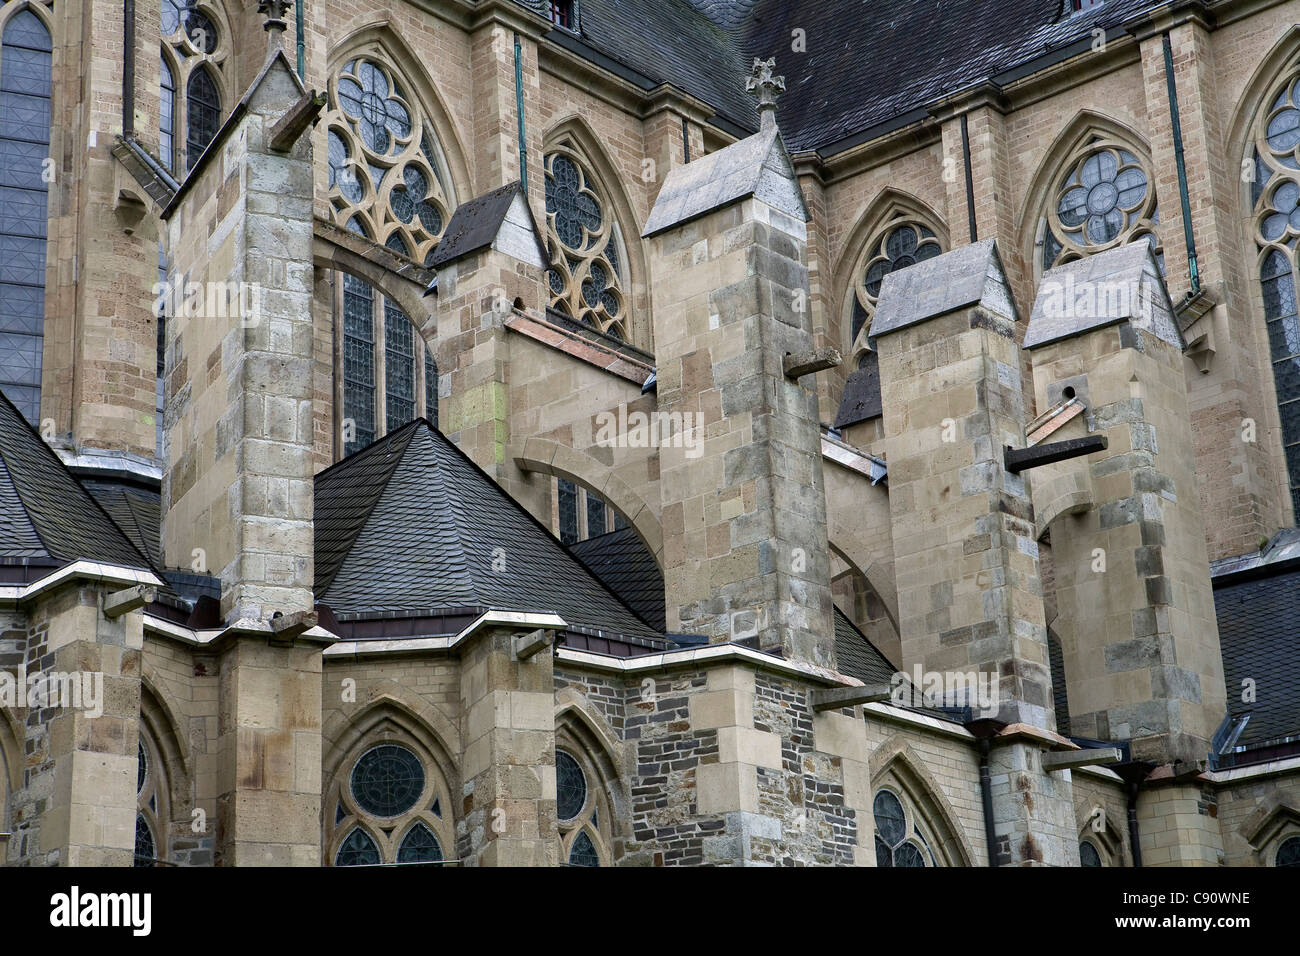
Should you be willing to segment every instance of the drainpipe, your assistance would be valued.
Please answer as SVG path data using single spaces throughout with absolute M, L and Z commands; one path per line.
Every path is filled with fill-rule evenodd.
M 123 138 L 131 138 L 134 133 L 134 81 L 135 11 L 134 0 L 124 0 L 124 35 L 122 93 L 122 112 Z
M 976 218 L 970 145 L 969 140 L 967 114 L 963 113 L 960 121 L 965 172 L 966 195 L 968 210 L 968 229 L 971 243 L 978 242 L 977 223 Z
M 1142 867 L 1142 862 L 1140 844 L 1140 836 L 1137 812 L 1137 799 L 1139 784 L 1138 780 L 1129 780 L 1126 785 L 1128 827 L 1133 863 L 1134 867 Z
M 520 179 L 525 199 L 528 199 L 528 183 L 523 84 L 521 43 L 519 35 L 514 33 L 514 56 L 516 91 L 517 122 L 519 142 L 520 172 Z
M 295 0 L 296 38 L 296 62 L 299 79 L 305 81 L 305 42 L 304 19 L 304 0 Z
M 1162 38 L 1164 59 L 1178 179 L 1192 297 L 1200 293 L 1201 286 L 1191 213 L 1180 119 L 1173 65 L 1171 42 L 1169 32 L 1164 32 Z
M 977 738 L 979 761 L 979 776 L 988 864 L 991 868 L 999 866 L 996 835 L 994 825 L 994 817 L 990 765 L 990 757 L 992 740 L 1006 725 L 993 719 L 983 718 L 965 723 L 965 728 Z

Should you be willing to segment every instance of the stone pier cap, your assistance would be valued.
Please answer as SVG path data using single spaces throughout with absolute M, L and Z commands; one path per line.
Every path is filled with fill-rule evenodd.
M 870 333 L 873 338 L 967 307 L 975 305 L 1014 321 L 1020 318 L 1007 284 L 995 239 L 989 239 L 962 247 L 889 274 L 884 279 Z
M 1042 277 L 1023 343 L 1023 348 L 1032 349 L 1112 325 L 1128 324 L 1182 350 L 1186 347 L 1167 288 L 1150 245 L 1144 238 L 1049 270 Z

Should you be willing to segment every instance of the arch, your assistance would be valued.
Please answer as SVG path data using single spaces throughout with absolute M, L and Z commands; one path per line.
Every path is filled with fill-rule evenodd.
M 23 788 L 23 778 L 21 757 L 23 750 L 19 743 L 25 736 L 22 724 L 8 707 L 0 707 L 0 833 L 9 832 L 9 807 L 14 795 Z M 0 853 L 0 865 L 4 865 L 4 856 Z M 0 850 L 4 850 L 4 844 L 0 842 Z
M 1124 834 L 1114 823 L 1115 814 L 1102 812 L 1099 819 L 1097 813 L 1098 807 L 1079 804 L 1076 808 L 1076 822 L 1078 839 L 1081 844 L 1086 839 L 1099 850 L 1103 866 L 1124 866 Z
M 184 732 L 175 711 L 160 690 L 161 682 L 156 667 L 145 661 L 142 665 L 140 719 L 148 728 L 156 745 L 169 766 L 175 768 L 168 775 L 173 806 L 186 806 L 190 798 L 190 782 L 193 778 L 193 762 L 188 734 Z
M 332 79 L 340 66 L 357 55 L 379 52 L 390 65 L 401 64 L 401 74 L 415 91 L 416 96 L 433 126 L 451 181 L 447 198 L 454 207 L 472 194 L 472 180 L 464 146 L 452 113 L 424 65 L 424 59 L 411 48 L 386 18 L 379 18 L 355 28 L 335 44 L 327 61 L 327 75 Z
M 370 686 L 367 700 L 352 714 L 335 709 L 325 721 L 322 728 L 322 775 L 327 785 L 337 774 L 345 759 L 357 743 L 386 721 L 404 730 L 423 745 L 431 755 L 452 792 L 457 791 L 459 772 L 453 755 L 461 754 L 461 736 L 454 724 L 432 705 L 394 680 L 386 679 Z
M 319 221 L 313 244 L 313 263 L 316 268 L 350 273 L 369 284 L 386 297 L 395 301 L 411 320 L 428 345 L 434 345 L 433 336 L 436 331 L 436 315 L 429 309 L 428 300 L 423 298 L 424 288 L 418 280 L 397 270 L 386 267 L 359 251 L 340 244 L 344 240 L 337 234 L 346 231 L 339 227 L 332 227 L 323 235 Z
M 1041 252 L 1048 205 L 1057 191 L 1067 161 L 1095 136 L 1118 143 L 1142 160 L 1149 173 L 1152 169 L 1151 150 L 1146 138 L 1130 126 L 1094 110 L 1085 108 L 1080 110 L 1067 122 L 1053 139 L 1038 164 L 1026 192 L 1016 233 L 1018 243 L 1027 263 L 1031 263 L 1033 277 L 1038 277 L 1042 273 Z M 1148 174 L 1148 191 L 1153 194 L 1156 186 L 1156 177 Z
M 595 131 L 583 116 L 571 112 L 550 125 L 543 134 L 543 159 L 568 140 L 590 167 L 603 191 L 606 202 L 611 206 L 621 239 L 621 253 L 627 266 L 625 297 L 628 301 L 627 337 L 629 342 L 653 352 L 653 325 L 650 314 L 649 285 L 649 271 L 644 247 L 640 238 L 641 226 L 622 178 Z
M 638 492 L 611 471 L 609 467 L 583 451 L 548 439 L 530 437 L 523 444 L 515 443 L 508 448 L 507 454 L 521 471 L 550 475 L 568 480 L 588 489 L 606 500 L 636 532 L 659 566 L 663 566 L 663 535 L 658 515 Z M 588 477 L 603 475 L 603 479 Z
M 574 843 L 585 830 L 599 856 L 606 857 L 611 863 L 617 860 L 616 840 L 628 835 L 622 822 L 628 818 L 630 808 L 628 797 L 623 788 L 623 776 L 611 745 L 612 734 L 599 716 L 594 714 L 581 693 L 570 686 L 557 693 L 555 735 L 558 765 L 558 751 L 567 751 L 590 771 L 594 772 L 596 779 L 588 782 L 589 787 L 594 785 L 599 789 L 590 810 L 582 813 L 566 826 L 565 820 L 559 822 L 563 858 L 566 862 Z
M 870 757 L 869 770 L 873 793 L 893 780 L 897 789 L 901 790 L 930 829 L 943 850 L 945 860 L 948 866 L 973 866 L 975 857 L 964 831 L 951 805 L 916 753 L 901 736 L 896 734 L 884 742 Z
M 619 756 L 619 746 L 617 736 L 603 716 L 579 690 L 569 685 L 556 692 L 555 721 L 557 729 L 562 725 L 573 725 L 574 735 L 588 745 L 594 759 L 615 787 L 623 776 L 623 762 Z
M 933 231 L 943 251 L 951 250 L 951 240 L 945 219 L 939 212 L 915 196 L 891 186 L 885 186 L 858 217 L 839 250 L 832 267 L 834 303 L 840 314 L 841 338 L 846 344 L 846 367 L 852 370 L 865 350 L 865 335 L 859 336 L 860 342 L 847 341 L 851 334 L 858 276 L 862 272 L 888 226 L 894 223 L 915 222 Z M 869 327 L 869 320 L 863 325 Z
M 1229 157 L 1239 161 L 1247 160 L 1254 144 L 1253 129 L 1260 111 L 1267 106 L 1266 100 L 1287 71 L 1300 67 L 1300 25 L 1293 25 L 1285 30 L 1253 70 L 1232 112 L 1226 139 Z M 1248 218 L 1251 204 L 1248 200 L 1250 183 L 1242 182 L 1242 206 Z

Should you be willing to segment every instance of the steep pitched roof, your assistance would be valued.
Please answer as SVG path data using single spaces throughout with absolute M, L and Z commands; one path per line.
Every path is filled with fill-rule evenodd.
M 156 567 L 161 567 L 160 495 L 158 491 L 112 481 L 83 479 L 83 485 L 131 542 Z
M 834 623 L 836 656 L 839 671 L 862 681 L 866 684 L 890 684 L 897 669 L 888 660 L 837 606 L 834 610 Z
M 662 633 L 666 628 L 664 577 L 653 556 L 641 541 L 634 529 L 628 527 L 571 544 L 569 550 L 618 595 L 643 619 Z
M 433 269 L 489 246 L 499 248 L 521 260 L 544 268 L 548 264 L 549 258 L 530 209 L 525 199 L 520 181 L 517 180 L 463 203 L 455 210 L 429 264 Z
M 414 421 L 318 475 L 314 481 L 317 538 L 316 597 L 338 615 L 382 612 L 397 615 L 439 614 L 478 609 L 555 612 L 574 627 L 640 638 L 660 637 L 530 515 L 437 430 L 421 419 Z
M 647 90 L 666 82 L 710 104 L 723 122 L 752 132 L 758 128 L 757 111 L 743 84 L 753 58 L 776 57 L 777 71 L 786 77 L 786 92 L 778 104 L 778 121 L 789 149 L 835 152 L 857 140 L 926 117 L 925 104 L 987 81 L 1004 83 L 1062 56 L 1089 53 L 1095 28 L 1108 31 L 1161 4 L 1161 0 L 1113 0 L 1067 16 L 1064 0 L 978 0 L 957 4 L 936 0 L 663 0 L 581 0 L 579 37 L 557 28 L 549 38 L 599 64 L 608 60 L 638 75 L 631 79 Z M 545 0 L 515 0 L 545 16 Z
M 1250 716 L 1235 746 L 1253 748 L 1300 738 L 1300 567 L 1294 567 L 1264 576 L 1249 574 L 1215 584 L 1215 602 L 1229 713 L 1234 717 Z M 1255 701 L 1242 701 L 1244 686 L 1253 686 Z
M 0 393 L 0 564 L 32 564 L 59 567 L 81 559 L 135 569 L 154 570 L 145 555 L 134 545 L 7 398 Z

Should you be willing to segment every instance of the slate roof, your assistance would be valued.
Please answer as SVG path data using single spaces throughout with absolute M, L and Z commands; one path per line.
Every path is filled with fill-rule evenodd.
M 786 94 L 779 99 L 777 118 L 789 149 L 835 152 L 859 138 L 925 117 L 924 105 L 989 80 L 1004 83 L 1033 68 L 1035 61 L 1089 51 L 1094 28 L 1112 29 L 1161 4 L 1152 0 L 1116 0 L 1067 16 L 1063 0 L 970 0 L 964 4 L 933 0 L 581 0 L 579 39 L 558 28 L 549 36 L 596 62 L 605 57 L 643 76 L 642 88 L 667 82 L 711 105 L 723 120 L 751 132 L 759 128 L 756 107 L 743 88 L 753 57 L 776 57 L 777 72 L 786 78 Z M 806 52 L 793 52 L 794 30 L 803 30 Z M 516 0 L 542 13 L 543 0 Z
M 631 526 L 568 545 L 569 551 L 577 557 L 644 620 L 662 633 L 666 630 L 664 578 L 654 558 Z
M 839 672 L 860 679 L 866 684 L 891 684 L 893 676 L 898 670 L 836 606 L 834 613 L 835 647 Z
M 0 564 L 29 564 L 60 567 L 81 559 L 135 569 L 153 570 L 147 557 L 133 544 L 8 399 L 0 393 Z
M 316 564 L 315 598 L 340 616 L 381 612 L 391 616 L 455 614 L 471 610 L 545 611 L 560 614 L 571 626 L 639 639 L 662 639 L 662 633 L 649 626 L 452 443 L 420 418 L 315 476 Z
M 140 552 L 146 556 L 154 567 L 161 567 L 160 495 L 159 491 L 108 480 L 82 479 L 82 484 Z
M 1300 562 L 1289 562 L 1276 573 L 1261 576 L 1249 573 L 1215 581 L 1215 601 L 1229 713 L 1234 717 L 1251 716 L 1236 743 L 1237 747 L 1255 748 L 1300 738 Z M 1257 699 L 1253 702 L 1242 702 L 1243 680 L 1253 680 Z
M 835 429 L 842 428 L 883 415 L 878 353 L 871 351 L 865 353 L 858 369 L 849 375 L 834 424 Z

